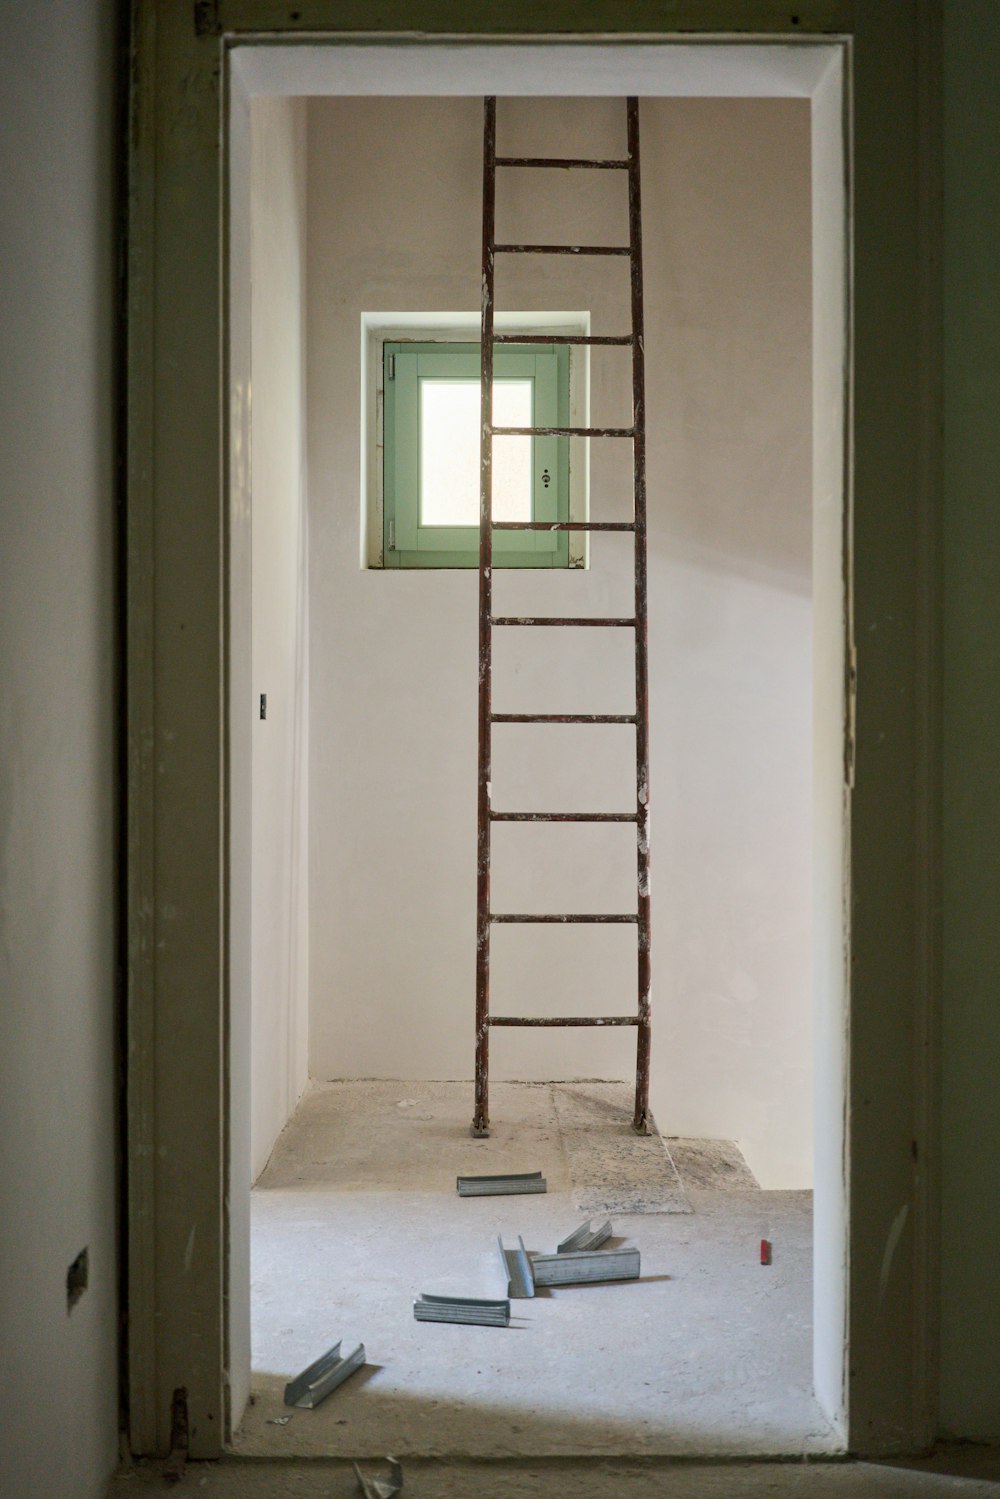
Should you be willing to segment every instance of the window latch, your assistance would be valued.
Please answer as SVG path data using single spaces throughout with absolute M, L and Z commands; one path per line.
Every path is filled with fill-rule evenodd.
M 395 376 L 395 355 L 391 353 L 386 356 L 386 376 L 387 380 L 394 380 Z

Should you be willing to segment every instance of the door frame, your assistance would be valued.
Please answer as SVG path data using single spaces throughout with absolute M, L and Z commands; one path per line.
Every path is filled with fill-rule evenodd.
M 595 0 L 583 18 L 569 0 L 385 0 L 375 21 L 367 0 L 322 1 L 242 0 L 134 0 L 130 113 L 127 600 L 128 786 L 128 1405 L 132 1451 L 163 1456 L 174 1442 L 179 1400 L 186 1408 L 190 1456 L 217 1457 L 228 1437 L 229 720 L 228 716 L 229 382 L 225 307 L 227 46 L 236 39 L 412 40 L 793 40 L 804 36 L 848 38 L 852 57 L 854 376 L 847 488 L 852 500 L 851 618 L 859 646 L 848 684 L 854 784 L 849 813 L 850 856 L 845 1187 L 848 1199 L 845 1422 L 848 1449 L 869 1455 L 921 1449 L 933 1438 L 936 1421 L 938 961 L 938 777 L 940 436 L 938 153 L 940 35 L 935 5 L 912 0 L 799 0 L 793 9 L 770 0 L 631 0 L 626 29 L 617 0 Z

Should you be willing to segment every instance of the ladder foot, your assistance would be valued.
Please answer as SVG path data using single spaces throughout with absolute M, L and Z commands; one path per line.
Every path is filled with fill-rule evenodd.
M 476 1138 L 486 1138 L 490 1136 L 491 1132 L 488 1118 L 480 1116 L 476 1116 L 472 1122 L 470 1129 L 471 1135 Z
M 651 1134 L 647 1114 L 644 1112 L 634 1116 L 631 1127 L 636 1134 L 642 1136 L 647 1136 Z

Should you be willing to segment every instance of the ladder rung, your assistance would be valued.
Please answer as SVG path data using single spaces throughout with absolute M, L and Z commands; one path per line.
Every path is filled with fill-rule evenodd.
M 630 346 L 633 342 L 632 335 L 605 336 L 544 334 L 528 335 L 512 333 L 494 334 L 493 343 L 498 344 L 568 345 L 609 346 Z
M 585 923 L 608 924 L 638 924 L 638 914 L 491 914 L 489 920 L 493 923 L 508 924 L 512 923 L 523 924 L 548 923 L 569 924 Z
M 627 169 L 630 165 L 629 159 L 599 159 L 496 156 L 495 165 L 505 167 L 554 168 Z
M 566 617 L 532 616 L 523 617 L 511 616 L 493 616 L 488 623 L 494 626 L 533 627 L 635 627 L 635 619 L 630 617 Z
M 503 427 L 491 426 L 489 430 L 493 436 L 559 436 L 614 437 L 634 438 L 635 432 L 633 427 L 621 428 L 572 427 Z
M 554 244 L 494 244 L 494 253 L 513 254 L 548 255 L 607 256 L 631 256 L 631 246 L 558 245 Z
M 494 723 L 551 723 L 574 724 L 617 724 L 634 725 L 637 720 L 635 714 L 623 715 L 579 714 L 535 714 L 491 713 L 490 721 Z
M 514 822 L 527 823 L 531 822 L 576 823 L 635 823 L 638 819 L 638 813 L 566 813 L 544 812 L 496 812 L 490 811 L 490 820 L 494 822 Z
M 490 1026 L 568 1026 L 572 1027 L 589 1026 L 636 1026 L 640 1023 L 638 1016 L 567 1017 L 546 1018 L 528 1017 L 491 1016 L 487 1018 Z
M 548 532 L 568 531 L 577 532 L 635 532 L 635 522 L 550 522 L 492 521 L 493 530 Z

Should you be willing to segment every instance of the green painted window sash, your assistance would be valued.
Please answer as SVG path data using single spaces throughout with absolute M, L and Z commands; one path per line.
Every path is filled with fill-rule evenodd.
M 480 352 L 478 343 L 428 343 L 404 342 L 383 345 L 384 404 L 383 503 L 383 566 L 411 568 L 478 567 L 479 527 L 425 527 L 420 525 L 419 394 L 422 380 L 479 379 Z M 494 349 L 494 379 L 530 379 L 533 387 L 533 425 L 569 425 L 569 349 L 509 345 Z M 536 437 L 532 439 L 532 520 L 569 520 L 569 439 L 564 437 Z M 567 533 L 493 532 L 494 565 L 498 567 L 569 567 L 569 538 Z M 540 477 L 547 468 L 553 479 L 546 489 Z M 394 378 L 387 377 L 389 355 L 394 358 Z M 389 547 L 390 522 L 395 526 L 395 546 Z

